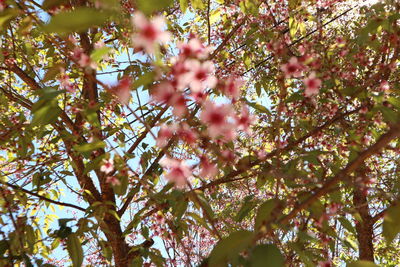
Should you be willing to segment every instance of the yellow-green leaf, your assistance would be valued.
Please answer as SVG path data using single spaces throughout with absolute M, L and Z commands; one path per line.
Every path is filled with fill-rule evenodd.
M 348 267 L 377 267 L 379 266 L 374 263 L 369 261 L 362 260 L 357 261 L 353 262 L 352 262 L 346 265 Z
M 67 241 L 67 249 L 73 264 L 73 267 L 79 267 L 82 265 L 83 259 L 83 251 L 80 240 L 76 234 L 77 233 L 72 233 L 68 236 Z
M 285 266 L 284 264 L 285 260 L 280 251 L 275 245 L 269 244 L 265 244 L 263 245 L 259 245 L 254 248 L 251 254 L 250 259 L 251 267 L 281 267 Z
M 214 248 L 210 255 L 210 266 L 226 266 L 226 263 L 231 259 L 238 256 L 240 252 L 241 252 L 247 247 L 248 247 L 252 240 L 253 236 L 253 232 L 241 230 L 233 233 L 226 238 L 218 242 Z
M 173 0 L 161 0 L 163 1 L 157 0 L 137 0 L 137 2 L 139 10 L 146 14 L 151 14 L 156 11 L 159 11 L 163 9 L 168 7 L 173 4 Z
M 179 0 L 180 8 L 183 14 L 184 13 L 185 13 L 188 7 L 188 0 Z
M 400 231 L 400 205 L 396 205 L 398 206 L 393 206 L 387 209 L 386 213 L 384 217 L 383 228 L 383 234 L 388 244 L 389 242 L 390 244 Z
M 254 229 L 258 230 L 262 224 L 270 219 L 273 211 L 276 207 L 278 204 L 278 200 L 274 199 L 272 199 L 265 201 L 259 208 L 257 214 L 255 222 L 255 226 Z
M 68 11 L 62 12 L 52 17 L 49 24 L 44 27 L 46 31 L 53 32 L 63 34 L 71 32 L 82 32 L 86 30 L 91 27 L 98 26 L 104 24 L 110 16 L 110 12 L 106 12 L 90 8 L 82 7 L 83 8 L 78 8 L 72 11 Z
M 198 9 L 204 9 L 205 7 L 205 5 L 202 0 L 191 0 L 191 1 L 193 8 Z
M 81 152 L 89 152 L 100 148 L 104 148 L 106 145 L 104 141 L 99 141 L 95 142 L 78 145 L 76 145 L 73 147 L 76 151 Z
M 66 2 L 68 1 L 66 0 L 45 0 L 44 2 L 43 0 L 42 8 L 46 10 L 51 9 L 55 7 L 59 6 L 65 3 Z

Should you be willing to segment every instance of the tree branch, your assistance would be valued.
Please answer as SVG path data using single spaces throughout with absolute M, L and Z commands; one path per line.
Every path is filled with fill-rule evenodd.
M 80 207 L 73 204 L 61 202 L 59 201 L 53 200 L 38 194 L 23 188 L 16 185 L 11 184 L 7 182 L 0 181 L 3 184 L 16 190 L 18 190 L 28 194 L 36 197 L 40 199 L 57 205 L 69 207 L 80 210 L 81 211 L 86 212 L 86 209 Z
M 283 224 L 294 218 L 300 211 L 310 206 L 311 204 L 322 196 L 330 192 L 335 185 L 344 180 L 347 175 L 356 170 L 366 159 L 382 150 L 385 147 L 393 140 L 400 137 L 400 123 L 399 123 L 392 126 L 390 130 L 386 133 L 382 135 L 376 143 L 360 153 L 358 157 L 350 163 L 336 175 L 326 182 L 322 188 L 316 189 L 312 195 L 304 201 L 296 206 L 290 213 L 277 221 L 278 224 Z

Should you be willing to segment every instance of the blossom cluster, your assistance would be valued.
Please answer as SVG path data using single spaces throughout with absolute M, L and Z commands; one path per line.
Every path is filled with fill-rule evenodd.
M 227 143 L 235 140 L 239 131 L 251 133 L 250 127 L 255 119 L 246 106 L 240 102 L 240 89 L 243 84 L 241 80 L 236 78 L 218 79 L 215 74 L 215 67 L 210 55 L 211 49 L 203 44 L 196 36 L 192 35 L 187 43 L 182 42 L 177 44 L 179 54 L 171 60 L 169 69 L 150 90 L 153 103 L 159 105 L 165 105 L 172 108 L 172 112 L 176 119 L 175 123 L 161 125 L 156 141 L 156 145 L 161 148 L 166 147 L 172 138 L 176 138 L 192 146 L 201 139 L 205 139 L 219 143 Z M 156 53 L 158 45 L 167 43 L 170 36 L 168 32 L 164 31 L 164 21 L 160 16 L 148 20 L 142 13 L 134 13 L 133 21 L 136 31 L 132 38 L 133 46 L 138 49 L 150 55 Z M 194 170 L 181 160 L 167 157 L 159 163 L 168 171 L 165 177 L 179 187 L 184 187 Z M 199 159 L 199 176 L 210 177 L 217 173 L 216 165 L 202 155 Z M 197 115 L 190 111 L 191 102 L 201 109 L 200 122 L 188 124 Z M 218 101 L 210 97 L 211 90 L 218 90 L 218 94 L 224 95 L 230 101 Z M 240 112 L 235 111 L 239 108 Z
M 304 56 L 303 56 L 301 61 L 299 61 L 297 57 L 294 57 L 290 58 L 289 62 L 281 66 L 281 69 L 284 73 L 286 78 L 297 78 L 302 76 L 304 71 L 307 69 L 305 64 L 302 64 L 302 60 L 304 63 L 308 58 Z M 319 78 L 316 77 L 316 74 L 313 70 L 308 77 L 303 80 L 305 87 L 304 95 L 307 97 L 310 97 L 318 94 L 321 86 L 322 82 Z

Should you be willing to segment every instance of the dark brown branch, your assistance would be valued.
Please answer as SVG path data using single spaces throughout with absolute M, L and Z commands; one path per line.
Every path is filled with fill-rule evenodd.
M 381 136 L 375 144 L 369 147 L 365 151 L 361 152 L 357 158 L 351 162 L 343 169 L 337 174 L 325 183 L 323 187 L 316 189 L 312 195 L 304 201 L 299 204 L 287 215 L 278 220 L 277 223 L 282 224 L 286 223 L 290 220 L 294 218 L 300 211 L 308 207 L 315 201 L 321 197 L 332 191 L 332 189 L 340 182 L 344 180 L 347 176 L 358 168 L 366 159 L 375 154 L 378 153 L 385 147 L 393 140 L 400 137 L 400 123 L 393 125 L 389 131 Z
M 36 197 L 47 202 L 49 202 L 57 205 L 69 207 L 85 212 L 87 210 L 73 204 L 61 202 L 59 201 L 53 200 L 43 196 L 36 193 L 23 188 L 16 185 L 11 184 L 7 182 L 0 181 L 3 184 L 16 190 L 18 190 L 28 194 Z
M 210 56 L 210 58 L 214 58 L 224 47 L 229 41 L 232 37 L 237 31 L 240 27 L 244 25 L 245 21 L 245 19 L 243 19 L 241 23 L 238 24 L 233 28 L 222 42 L 213 52 Z

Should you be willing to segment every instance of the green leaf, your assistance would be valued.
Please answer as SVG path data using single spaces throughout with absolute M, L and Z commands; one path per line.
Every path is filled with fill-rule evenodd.
M 134 88 L 138 88 L 142 86 L 145 88 L 143 89 L 147 89 L 146 87 L 153 82 L 155 75 L 155 73 L 153 72 L 147 72 L 142 75 L 136 80 L 133 82 L 133 86 Z
M 380 267 L 372 262 L 363 260 L 359 260 L 359 261 L 352 262 L 347 264 L 346 266 L 349 267 Z
M 184 13 L 185 13 L 188 7 L 188 0 L 179 0 L 180 8 L 183 14 Z
M 61 110 L 55 102 L 50 102 L 50 103 L 37 109 L 33 112 L 33 118 L 31 123 L 33 126 L 37 126 L 42 125 L 42 126 L 55 122 L 60 114 L 61 114 Z
M 165 260 L 162 256 L 160 252 L 158 250 L 154 250 L 158 252 L 156 253 L 150 252 L 149 255 L 152 263 L 156 265 L 157 267 L 161 267 L 166 266 Z
M 82 153 L 87 152 L 89 152 L 97 149 L 104 148 L 106 145 L 104 141 L 95 141 L 95 142 L 78 145 L 75 145 L 73 148 L 77 151 Z
M 255 222 L 255 226 L 254 228 L 255 230 L 259 230 L 260 226 L 271 218 L 273 210 L 277 207 L 278 203 L 278 200 L 274 199 L 272 199 L 265 201 L 259 208 L 257 214 Z
M 242 206 L 239 211 L 235 217 L 235 221 L 239 222 L 243 220 L 256 205 L 253 201 L 246 201 Z
M 7 241 L 8 240 L 0 240 L 0 255 L 3 256 L 5 252 L 9 249 L 9 245 Z
M 202 0 L 191 0 L 192 5 L 194 9 L 204 9 L 205 7 L 205 5 Z
M 293 17 L 290 17 L 289 19 L 289 23 L 290 35 L 293 39 L 294 38 L 296 33 L 297 33 L 298 28 L 298 24 L 297 20 Z
M 42 104 L 54 99 L 59 95 L 65 92 L 65 90 L 58 90 L 54 88 L 50 87 L 46 87 L 38 91 L 39 99 L 38 103 L 39 102 Z
M 51 18 L 50 23 L 44 27 L 46 31 L 53 32 L 63 34 L 73 32 L 82 32 L 94 26 L 99 26 L 105 23 L 111 14 L 112 13 L 97 10 L 91 8 L 81 7 L 74 10 L 70 11 L 61 12 Z
M 257 110 L 260 112 L 265 113 L 269 115 L 271 115 L 270 111 L 264 106 L 260 104 L 256 103 L 248 102 L 247 101 L 248 105 Z
M 319 219 L 324 213 L 325 212 L 325 208 L 322 202 L 319 199 L 315 201 L 306 209 L 310 211 L 312 217 L 316 219 Z M 309 196 L 310 194 L 307 193 L 303 195 L 305 196 Z
M 175 206 L 173 207 L 174 209 L 175 218 L 176 220 L 180 220 L 183 215 L 187 209 L 188 205 L 188 200 L 186 199 L 181 199 L 181 200 L 177 202 Z
M 324 154 L 325 152 L 317 150 L 313 151 L 309 151 L 304 157 L 303 155 L 303 160 L 304 160 L 315 165 L 319 165 L 321 163 L 318 160 L 319 155 Z
M 388 102 L 397 108 L 399 108 L 400 110 L 400 98 L 390 97 L 388 98 Z
M 57 118 L 61 113 L 61 110 L 58 105 L 56 97 L 64 92 L 64 91 L 46 87 L 40 90 L 37 90 L 37 94 L 39 95 L 39 100 L 32 106 L 33 118 L 31 123 L 33 126 L 46 125 L 55 122 Z
M 260 83 L 256 83 L 255 85 L 257 96 L 260 97 L 261 93 L 261 84 Z
M 72 233 L 68 236 L 67 241 L 67 249 L 72 261 L 74 267 L 79 267 L 82 265 L 83 259 L 83 251 L 80 240 L 76 234 L 77 233 Z
M 101 163 L 106 156 L 105 154 L 99 156 L 94 159 L 93 159 L 85 164 L 85 168 L 83 173 L 86 174 L 95 169 L 99 167 Z
M 338 219 L 344 228 L 351 233 L 356 234 L 356 230 L 355 229 L 349 220 L 348 221 L 345 217 L 341 217 Z
M 102 252 L 105 258 L 109 260 L 113 259 L 112 258 L 112 250 L 110 244 L 108 244 L 108 242 L 102 240 L 100 241 L 99 242 L 99 243 L 102 249 Z
M 63 64 L 54 64 L 54 65 L 47 69 L 47 70 L 42 81 L 45 82 L 52 80 L 54 80 L 59 73 L 61 68 L 65 67 L 65 65 Z
M 384 217 L 383 228 L 383 234 L 388 244 L 389 242 L 390 244 L 400 231 L 400 205 L 396 205 L 396 206 L 389 207 L 386 212 Z
M 299 100 L 303 100 L 304 98 L 305 97 L 301 94 L 297 92 L 296 92 L 292 94 L 284 101 L 287 103 L 299 101 Z
M 128 178 L 129 177 L 125 175 L 123 176 L 119 176 L 119 178 L 120 184 L 118 185 L 113 186 L 113 189 L 116 194 L 121 196 L 125 195 L 128 187 L 129 182 Z
M 25 228 L 26 233 L 25 234 L 27 242 L 29 247 L 30 253 L 34 252 L 33 251 L 36 240 L 36 236 L 33 227 L 29 225 L 26 225 Z
M 241 10 L 246 14 L 258 15 L 258 1 L 250 0 L 241 0 L 239 4 Z
M 397 122 L 399 119 L 399 114 L 393 110 L 387 107 L 383 106 L 379 108 L 380 109 L 385 120 L 390 123 L 397 123 Z
M 226 238 L 218 242 L 212 251 L 210 255 L 210 266 L 224 266 L 224 264 L 235 257 L 237 257 L 243 250 L 249 246 L 253 238 L 253 233 L 249 231 L 241 230 L 231 234 Z
M 259 245 L 255 247 L 251 253 L 250 260 L 250 266 L 253 267 L 277 267 L 284 266 L 284 258 L 281 253 L 279 249 L 274 245 L 270 244 L 266 244 L 262 245 Z
M 198 223 L 206 228 L 211 231 L 210 227 L 208 226 L 206 221 L 201 217 L 197 214 L 192 212 L 187 212 L 186 214 L 192 218 Z
M 301 5 L 301 1 L 299 0 L 291 0 L 287 1 L 289 2 L 289 10 L 292 10 L 290 11 L 297 9 L 298 6 Z
M 91 55 L 91 59 L 96 62 L 99 62 L 105 56 L 110 52 L 111 52 L 112 48 L 105 46 L 103 47 L 102 47 L 93 51 Z
M 0 12 L 0 30 L 4 29 L 7 26 L 3 24 L 5 24 L 10 20 L 17 16 L 19 14 L 19 10 L 17 9 L 6 8 L 3 12 Z
M 137 257 L 133 259 L 129 266 L 130 267 L 142 267 L 143 265 L 143 259 L 141 257 Z
M 159 11 L 168 7 L 173 4 L 173 0 L 161 0 L 163 1 L 157 0 L 137 0 L 137 2 L 139 10 L 148 15 L 151 14 L 156 11 Z
M 55 7 L 59 6 L 65 3 L 66 2 L 68 1 L 66 0 L 44 0 L 42 6 L 43 9 L 46 10 L 51 9 Z

